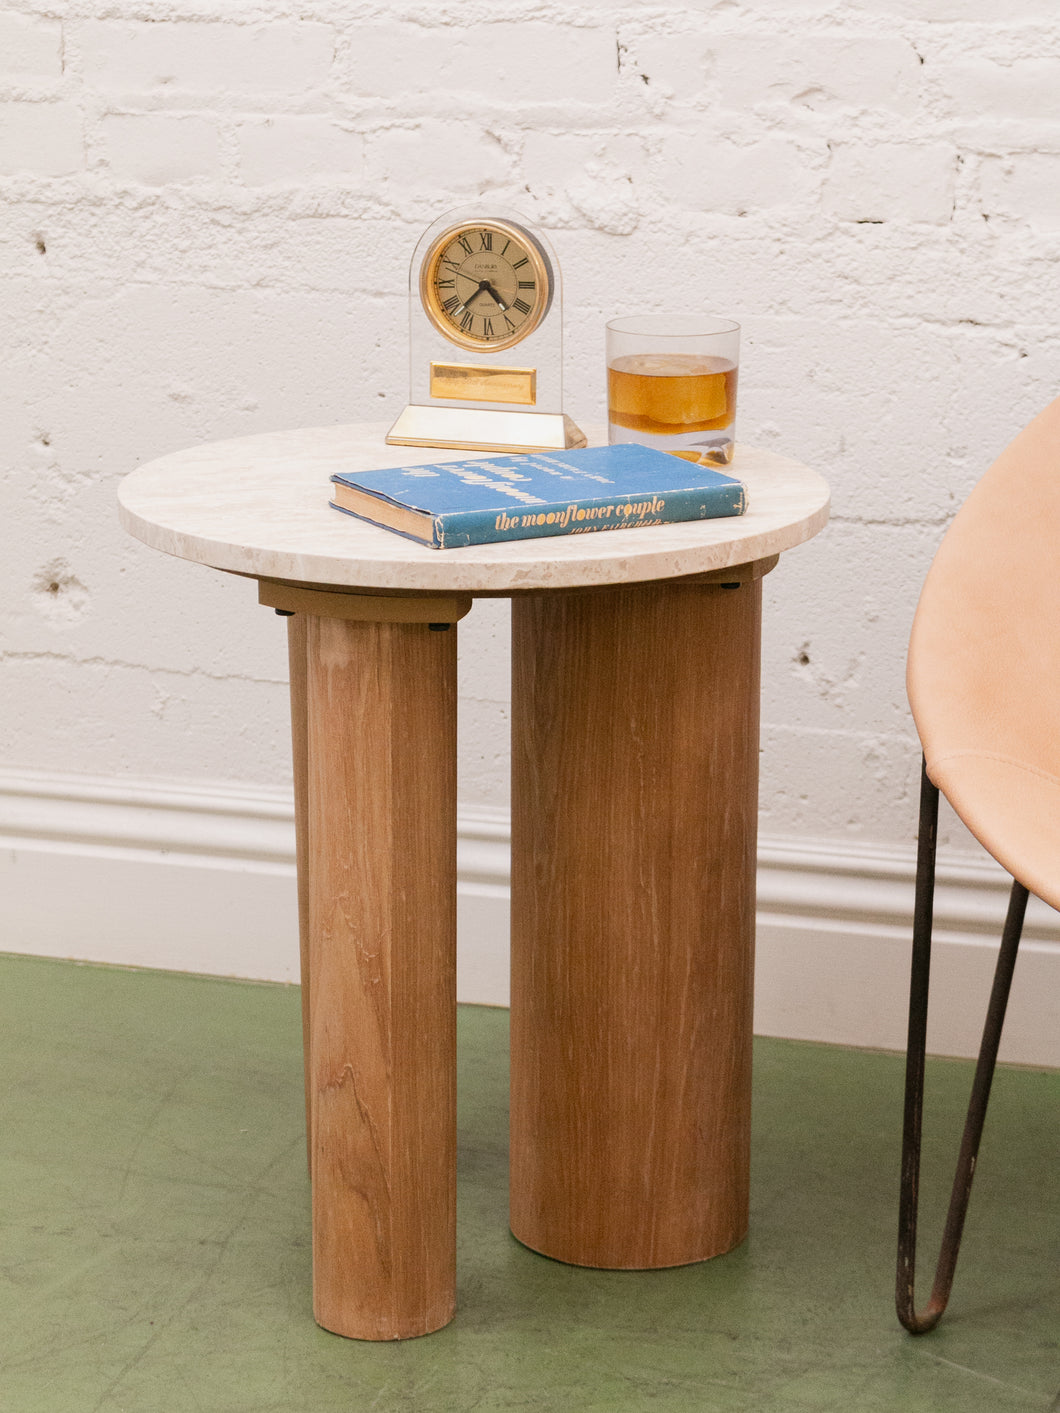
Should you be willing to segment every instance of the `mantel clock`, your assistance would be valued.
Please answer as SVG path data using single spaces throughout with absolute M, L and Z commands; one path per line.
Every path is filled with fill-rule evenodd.
M 494 450 L 555 450 L 585 445 L 586 439 L 562 409 L 562 294 L 559 267 L 549 242 L 520 216 L 496 210 L 465 209 L 444 215 L 423 234 L 414 252 L 410 272 L 410 402 L 385 438 L 391 444 Z

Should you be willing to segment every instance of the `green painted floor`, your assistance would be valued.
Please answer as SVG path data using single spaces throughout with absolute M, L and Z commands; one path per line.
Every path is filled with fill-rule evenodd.
M 895 1326 L 891 1299 L 902 1062 L 888 1055 L 761 1040 L 756 1051 L 752 1237 L 736 1253 L 696 1267 L 647 1274 L 590 1272 L 548 1261 L 519 1246 L 506 1231 L 506 1012 L 466 1007 L 460 1029 L 459 1315 L 446 1331 L 404 1344 L 370 1345 L 328 1335 L 312 1323 L 297 990 L 3 956 L 0 972 L 0 1406 L 5 1413 L 353 1413 L 363 1410 L 646 1410 L 746 1410 L 935 1413 L 1060 1408 L 1060 1074 L 1007 1070 L 998 1076 L 951 1312 L 936 1334 L 913 1341 Z M 971 1067 L 938 1061 L 931 1068 L 926 1168 L 948 1167 Z M 928 1207 L 941 1209 L 941 1182 Z

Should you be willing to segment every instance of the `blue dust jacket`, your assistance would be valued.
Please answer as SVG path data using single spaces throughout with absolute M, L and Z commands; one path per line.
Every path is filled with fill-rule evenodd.
M 620 529 L 742 514 L 746 508 L 746 489 L 740 481 L 720 471 L 694 464 L 660 450 L 629 443 L 552 453 L 515 454 L 355 473 L 337 473 L 330 480 L 374 499 L 379 509 L 361 499 L 356 511 L 332 501 L 333 507 L 441 550 L 508 540 Z M 423 514 L 422 535 L 388 524 L 388 506 Z

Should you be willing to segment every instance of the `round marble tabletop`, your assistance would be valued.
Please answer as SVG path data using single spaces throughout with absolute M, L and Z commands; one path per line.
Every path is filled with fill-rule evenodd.
M 651 581 L 711 571 L 766 558 L 811 539 L 828 521 L 829 492 L 825 481 L 808 467 L 772 452 L 739 445 L 729 471 L 748 486 L 748 509 L 743 516 L 626 530 L 435 550 L 338 512 L 329 506 L 329 477 L 336 471 L 357 471 L 490 454 L 385 445 L 386 424 L 357 424 L 267 433 L 203 445 L 148 462 L 125 478 L 118 493 L 123 527 L 146 544 L 174 556 L 250 576 L 359 589 L 500 593 Z M 606 441 L 606 430 L 587 427 L 590 445 Z

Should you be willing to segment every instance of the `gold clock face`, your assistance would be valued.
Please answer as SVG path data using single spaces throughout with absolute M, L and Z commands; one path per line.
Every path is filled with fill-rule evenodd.
M 430 247 L 421 266 L 420 293 L 425 312 L 442 334 L 461 347 L 479 351 L 500 350 L 513 346 L 532 332 L 546 315 L 552 298 L 551 268 L 544 251 L 530 233 L 507 221 L 478 220 L 457 225 L 442 233 Z

